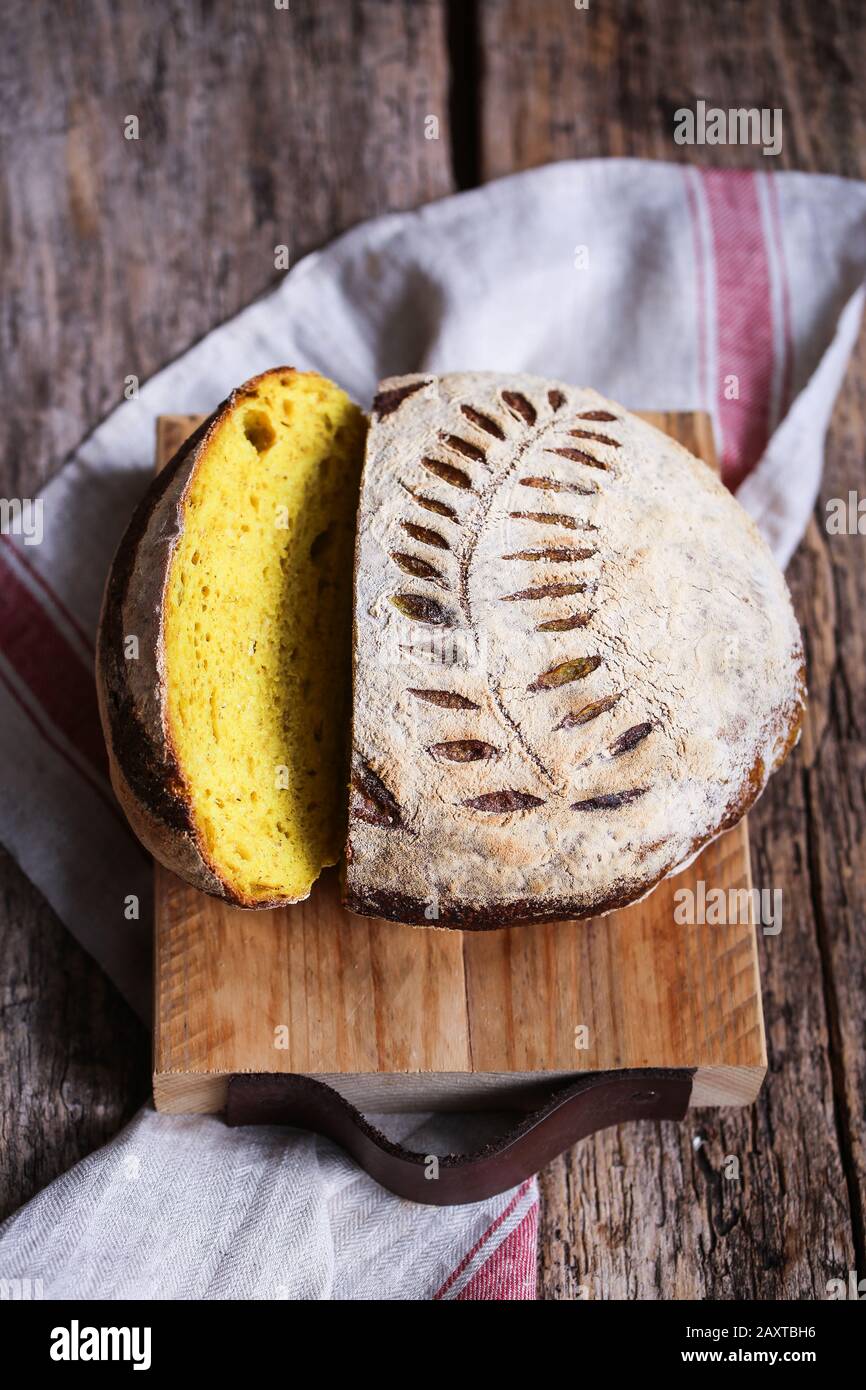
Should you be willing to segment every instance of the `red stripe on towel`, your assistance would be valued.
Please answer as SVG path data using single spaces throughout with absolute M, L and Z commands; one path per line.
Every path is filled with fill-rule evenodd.
M 722 479 L 734 491 L 762 455 L 769 437 L 769 411 L 773 365 L 773 327 L 769 264 L 762 225 L 755 172 L 703 170 L 701 176 L 710 219 L 715 275 L 718 343 L 716 401 L 722 448 Z M 731 397 L 730 377 L 736 378 L 738 396 Z
M 537 1257 L 536 1242 L 538 1219 L 538 1205 L 534 1202 L 529 1211 L 455 1297 L 455 1301 L 535 1300 L 537 1293 Z
M 484 1232 L 433 1296 L 433 1301 L 442 1300 L 464 1272 L 483 1247 L 509 1217 L 526 1194 L 534 1179 L 528 1179 L 523 1183 L 507 1206 Z M 535 1245 L 534 1230 L 532 1236 L 533 1256 Z M 477 1277 L 477 1273 L 469 1282 L 471 1282 Z M 532 1205 L 537 1208 L 537 1202 Z
M 0 547 L 0 649 L 21 680 L 28 688 L 49 720 L 73 747 L 85 757 L 101 778 L 108 779 L 107 758 L 100 727 L 94 678 L 69 642 L 53 623 L 33 593 L 20 579 L 4 550 Z
M 68 625 L 77 635 L 86 649 L 95 653 L 94 642 L 68 608 L 49 582 L 30 562 L 22 549 L 15 546 L 8 536 L 2 534 L 0 538 L 9 547 L 18 563 L 22 565 L 46 595 Z
M 77 762 L 41 721 L 35 711 L 31 709 L 0 665 L 0 681 L 48 746 L 52 748 L 87 784 L 102 800 L 116 820 L 128 831 L 129 827 L 114 796 L 84 764 Z

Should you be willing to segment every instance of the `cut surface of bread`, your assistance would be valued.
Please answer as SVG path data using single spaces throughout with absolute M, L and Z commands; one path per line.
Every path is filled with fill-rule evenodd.
M 343 846 L 350 673 L 352 556 L 365 420 L 343 391 L 318 375 L 280 367 L 238 389 L 159 477 L 121 546 L 108 584 L 99 644 L 101 698 L 116 787 L 138 832 L 160 860 L 201 887 L 243 906 L 269 906 L 305 898 L 323 866 L 337 862 Z M 138 659 L 127 660 L 123 647 L 130 634 L 138 638 Z
M 353 767 L 344 899 L 350 910 L 419 924 L 476 928 L 595 915 L 635 902 L 744 814 L 798 737 L 805 696 L 802 644 L 784 580 L 751 519 L 705 465 L 661 432 L 595 392 L 526 375 L 468 374 L 398 377 L 382 382 L 374 406 L 362 486 L 356 561 Z

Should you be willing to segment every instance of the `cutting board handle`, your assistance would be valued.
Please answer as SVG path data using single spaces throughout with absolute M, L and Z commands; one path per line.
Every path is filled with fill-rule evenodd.
M 544 1104 L 527 1116 L 515 1117 L 514 1126 L 476 1152 L 439 1156 L 412 1151 L 392 1141 L 374 1127 L 365 1116 L 330 1086 L 310 1076 L 294 1074 L 235 1075 L 229 1081 L 225 1119 L 228 1125 L 283 1124 L 325 1135 L 343 1147 L 379 1184 L 403 1198 L 430 1205 L 464 1204 L 492 1197 L 522 1182 L 580 1139 L 613 1124 L 641 1118 L 682 1120 L 689 1105 L 694 1071 L 683 1069 L 639 1069 L 590 1073 L 552 1090 Z

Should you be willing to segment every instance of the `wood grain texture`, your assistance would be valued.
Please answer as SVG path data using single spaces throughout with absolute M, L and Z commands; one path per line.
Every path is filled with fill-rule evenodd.
M 278 281 L 273 247 L 288 244 L 292 261 L 368 216 L 418 204 L 451 190 L 451 160 L 444 4 L 434 0 L 292 0 L 289 12 L 227 0 L 156 0 L 153 4 L 67 3 L 6 7 L 0 55 L 0 202 L 0 360 L 4 405 L 0 420 L 0 494 L 33 497 L 104 414 L 122 399 L 127 374 L 144 379 Z M 0 1212 L 8 1212 L 115 1132 L 147 1094 L 149 1039 L 116 991 L 9 860 L 0 860 L 4 977 L 0 1086 Z M 140 117 L 139 141 L 122 138 L 127 114 Z M 424 138 L 428 113 L 440 121 L 439 139 Z
M 3 217 L 0 221 L 0 347 L 18 382 L 0 419 L 0 445 L 10 488 L 39 486 L 104 414 L 122 399 L 127 374 L 143 380 L 280 280 L 274 247 L 288 245 L 292 262 L 364 218 L 426 201 L 451 191 L 444 11 L 438 0 L 292 0 L 289 10 L 225 0 L 163 0 L 147 5 L 90 0 L 80 3 L 7 7 L 0 63 Z M 428 113 L 440 119 L 439 139 L 424 138 Z M 124 138 L 125 120 L 138 117 L 138 140 Z
M 857 89 L 866 43 L 866 12 L 857 0 L 769 0 L 606 0 L 579 10 L 565 0 L 479 0 L 478 29 L 483 78 L 480 100 L 480 175 L 486 180 L 553 160 L 613 156 L 650 158 L 731 168 L 804 168 L 852 174 L 860 168 L 866 133 L 866 105 Z M 752 106 L 783 110 L 783 140 L 780 155 L 769 160 L 758 147 L 733 144 L 709 148 L 674 144 L 674 113 L 700 99 L 722 108 Z
M 4 963 L 0 980 L 0 1221 L 60 1173 L 109 1139 L 147 1097 L 149 1075 L 147 1032 L 96 964 L 85 954 L 5 851 L 0 850 L 0 960 Z
M 721 105 L 782 105 L 785 139 L 778 167 L 866 176 L 866 13 L 858 0 L 627 0 L 605 0 L 577 13 L 569 0 L 455 0 L 451 8 L 465 52 L 454 52 L 451 133 L 443 3 L 291 0 L 302 28 L 263 31 L 269 7 L 159 0 L 146 6 L 93 0 L 87 5 L 7 6 L 0 66 L 4 217 L 0 221 L 0 372 L 4 373 L 3 495 L 31 495 L 121 394 L 127 372 L 146 376 L 273 282 L 273 262 L 250 229 L 262 212 L 269 239 L 317 245 L 362 217 L 450 190 L 449 134 L 462 183 L 559 158 L 618 155 L 709 161 L 709 152 L 676 147 L 670 138 L 674 110 L 702 96 Z M 808 648 L 811 706 L 804 744 L 749 818 L 757 883 L 786 891 L 783 935 L 759 941 L 771 1069 L 757 1108 L 706 1120 L 700 1150 L 681 1126 L 630 1126 L 582 1146 L 543 1175 L 540 1249 L 543 1296 L 652 1298 L 821 1297 L 828 1278 L 866 1270 L 863 1041 L 866 893 L 863 848 L 866 569 L 862 538 L 825 535 L 824 501 L 866 487 L 866 341 L 862 338 L 828 438 L 826 471 L 814 526 L 788 571 Z M 3 998 L 2 1209 L 8 1210 L 109 1135 L 146 1087 L 127 1072 L 131 1057 L 146 1066 L 147 1041 L 113 989 L 14 867 L 3 861 L 3 958 L 14 962 Z M 116 135 L 125 113 L 151 113 L 160 138 L 132 152 Z M 408 91 L 441 120 L 440 140 L 427 142 L 406 115 Z M 765 167 L 756 150 L 720 146 L 711 153 L 716 165 Z M 741 1159 L 742 1181 L 725 1179 L 722 1159 L 731 1152 Z
M 465 1074 L 465 1096 L 482 1097 L 473 1074 L 516 1074 L 524 1086 L 530 1075 L 659 1066 L 701 1068 L 697 1095 L 706 1103 L 745 1103 L 755 1098 L 766 1064 L 753 918 L 735 925 L 682 927 L 674 922 L 674 892 L 681 887 L 750 889 L 748 830 L 743 823 L 708 847 L 695 863 L 635 907 L 592 922 L 569 922 L 480 933 L 418 929 L 347 914 L 339 904 L 335 873 L 325 873 L 306 901 L 286 910 L 247 913 L 206 897 L 158 866 L 156 888 L 154 1097 L 159 1108 L 175 1111 L 221 1109 L 227 1075 L 240 1072 L 308 1073 L 352 1080 L 351 1096 L 362 1105 L 431 1108 L 442 1101 L 442 1087 L 422 1088 L 423 1074 L 447 1075 L 449 1104 Z M 710 463 L 715 458 L 709 418 L 651 415 L 652 422 L 689 444 Z M 199 422 L 198 416 L 162 417 L 157 430 L 157 466 L 162 466 Z M 510 1098 L 485 1086 L 484 1102 L 501 1106 Z M 410 1089 L 395 1085 L 399 1073 L 411 1076 Z M 376 1074 L 391 1078 L 385 1100 Z
M 866 1093 L 864 924 L 866 909 L 863 830 L 866 573 L 862 537 L 828 537 L 823 525 L 826 499 L 863 491 L 866 447 L 866 341 L 863 334 L 829 433 L 825 475 L 813 526 L 787 572 L 805 639 L 811 702 L 802 744 L 749 817 L 756 885 L 783 889 L 785 918 L 780 936 L 759 938 L 770 1073 L 753 1111 L 695 1117 L 694 1150 L 684 1129 L 664 1124 L 646 1146 L 635 1126 L 589 1140 L 542 1175 L 541 1297 L 823 1298 L 827 1280 L 866 1267 L 864 1113 Z M 728 167 L 808 169 L 862 178 L 866 175 L 866 101 L 857 76 L 866 60 L 866 11 L 854 0 L 703 4 L 698 0 L 621 0 L 579 11 L 551 0 L 480 0 L 478 26 L 482 67 L 479 167 L 483 179 L 556 159 L 617 155 L 682 160 Z M 784 120 L 783 152 L 772 162 L 750 146 L 682 147 L 673 143 L 673 113 L 700 97 L 717 106 L 781 106 Z M 741 1179 L 726 1178 L 726 1154 L 739 1158 Z

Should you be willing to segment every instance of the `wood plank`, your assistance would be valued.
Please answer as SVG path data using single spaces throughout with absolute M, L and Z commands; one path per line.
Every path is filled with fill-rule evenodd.
M 255 252 L 248 219 L 253 177 L 223 190 L 224 162 L 276 187 L 278 217 L 297 209 L 299 234 L 318 243 L 359 217 L 448 190 L 448 107 L 439 6 L 413 3 L 317 5 L 327 19 L 264 46 L 239 34 L 233 0 L 129 8 L 120 20 L 106 0 L 85 7 L 15 8 L 6 17 L 0 76 L 10 97 L 0 108 L 8 217 L 1 263 L 7 374 L 3 495 L 30 494 L 120 393 L 126 370 L 143 377 L 266 285 L 273 268 Z M 545 1178 L 541 1243 L 546 1294 L 573 1296 L 583 1281 L 595 1297 L 823 1297 L 826 1278 L 866 1267 L 861 1219 L 852 1242 L 848 1208 L 863 1211 L 863 931 L 866 903 L 861 843 L 864 567 L 857 537 L 829 540 L 819 524 L 789 575 L 809 646 L 815 755 L 805 779 L 796 761 L 776 779 L 751 821 L 759 883 L 785 885 L 787 918 L 782 937 L 759 942 L 770 1026 L 771 1080 L 755 1113 L 712 1119 L 696 1156 L 680 1126 L 624 1127 L 607 1141 L 581 1145 L 581 1164 L 555 1164 Z M 768 0 L 760 5 L 672 0 L 573 8 L 567 0 L 482 6 L 487 100 L 499 98 L 498 118 L 485 121 L 484 176 L 557 158 L 610 153 L 696 159 L 668 140 L 673 110 L 702 94 L 724 106 L 753 101 L 785 108 L 785 147 L 776 167 L 817 168 L 855 177 L 865 174 L 864 9 L 848 0 Z M 145 1051 L 144 1029 L 125 1031 L 120 998 L 12 865 L 4 870 L 5 959 L 13 960 L 0 1082 L 7 1210 L 112 1132 L 124 1114 L 129 1056 Z M 866 352 L 862 343 L 830 437 L 822 499 L 864 489 Z M 140 162 L 114 137 L 129 92 L 141 93 L 162 127 Z M 428 143 L 391 93 L 395 67 L 442 122 L 442 140 Z M 359 55 L 349 84 L 333 63 L 325 29 L 351 33 Z M 373 23 L 388 24 L 389 75 L 373 60 L 364 35 Z M 225 54 L 236 37 L 257 81 L 225 80 Z M 264 139 L 254 111 L 263 85 L 278 89 L 279 109 Z M 768 164 L 752 151 L 720 147 L 711 162 Z M 722 1160 L 732 1150 L 743 1160 L 743 1182 L 725 1181 Z M 586 20 L 606 23 L 606 48 L 587 44 Z M 492 46 L 497 8 L 502 15 L 498 54 Z M 314 0 L 292 0 L 291 13 L 309 10 Z
M 741 1067 L 742 1101 L 753 1100 L 766 1069 L 754 925 L 750 921 L 737 925 L 681 928 L 674 923 L 674 892 L 703 880 L 707 889 L 750 889 L 748 835 L 745 823 L 711 845 L 691 868 L 661 884 L 646 902 L 598 920 L 464 935 L 473 1067 L 478 1071 L 603 1070 L 619 1067 L 662 1066 L 701 1066 L 707 1085 L 715 1073 Z M 588 1045 L 576 1053 L 575 1029 L 582 1025 L 588 1029 Z
M 277 1071 L 323 1075 L 366 1108 L 433 1108 L 440 1103 L 504 1103 L 504 1093 L 486 1078 L 509 1077 L 508 1100 L 536 1093 L 539 1073 L 555 1079 L 584 1071 L 660 1066 L 700 1068 L 696 1097 L 705 1103 L 746 1103 L 755 1097 L 766 1067 L 754 923 L 684 928 L 674 922 L 674 892 L 681 886 L 751 890 L 746 822 L 707 848 L 694 865 L 659 887 L 644 903 L 597 921 L 561 923 L 483 933 L 435 931 L 351 916 L 340 908 L 335 872 L 325 873 L 307 902 L 279 912 L 243 913 L 198 893 L 161 868 L 157 869 L 154 1093 L 159 1109 L 221 1109 L 228 1074 Z M 709 420 L 654 414 L 652 422 L 687 441 L 710 461 L 715 457 Z M 196 425 L 199 417 L 164 417 L 158 424 L 157 457 L 162 464 Z M 575 1029 L 582 1024 L 589 1032 L 577 1050 Z
M 479 0 L 479 47 L 483 57 L 480 102 L 480 169 L 482 181 L 555 160 L 604 156 L 640 157 L 731 168 L 815 169 L 862 177 L 866 144 L 866 106 L 855 84 L 866 48 L 866 11 L 851 0 L 776 0 L 744 5 L 738 0 L 643 0 L 639 3 L 590 3 L 585 10 L 559 0 Z M 767 159 L 759 147 L 733 144 L 707 148 L 674 144 L 674 112 L 700 97 L 723 109 L 751 106 L 783 110 L 783 140 L 780 155 Z
M 157 875 L 157 918 L 155 1074 L 258 1072 L 361 1073 L 385 1071 L 466 1071 L 470 1065 L 460 934 L 407 929 L 373 919 L 349 919 L 339 905 L 336 873 L 325 874 L 307 902 L 278 912 L 243 912 L 203 896 L 160 868 Z M 275 1029 L 285 1028 L 284 1046 L 275 1047 Z
M 767 1020 L 770 1074 L 754 1111 L 696 1116 L 694 1131 L 662 1124 L 646 1146 L 636 1126 L 597 1136 L 552 1165 L 542 1177 L 540 1264 L 542 1297 L 810 1299 L 826 1297 L 826 1280 L 866 1266 L 864 1133 L 866 974 L 862 944 L 866 905 L 866 859 L 862 847 L 864 764 L 862 717 L 866 687 L 863 615 L 866 591 L 861 537 L 828 538 L 823 526 L 825 499 L 863 490 L 866 443 L 866 340 L 863 335 L 828 438 L 826 471 L 815 522 L 787 574 L 806 641 L 811 703 L 802 743 L 749 817 L 757 885 L 784 890 L 783 933 L 758 939 Z M 866 60 L 866 11 L 849 0 L 787 0 L 747 6 L 728 0 L 709 6 L 696 0 L 594 5 L 580 12 L 555 0 L 480 0 L 479 30 L 483 64 L 480 166 L 483 179 L 557 159 L 608 156 L 648 157 L 726 167 L 813 169 L 862 179 L 866 173 L 866 102 L 856 76 Z M 783 108 L 783 152 L 771 161 L 751 147 L 689 148 L 673 144 L 673 112 L 700 96 L 717 105 Z M 729 1154 L 741 1164 L 739 1181 L 724 1176 Z
M 6 218 L 0 277 L 6 364 L 15 363 L 0 422 L 0 448 L 12 494 L 19 495 L 24 469 L 31 492 L 54 470 L 102 416 L 122 400 L 127 373 L 143 380 L 279 281 L 274 247 L 287 244 L 292 263 L 363 218 L 419 204 L 452 191 L 444 5 L 438 0 L 293 0 L 288 9 L 218 0 L 205 5 L 173 0 L 142 6 L 91 0 L 87 5 L 12 7 L 5 23 L 0 73 L 6 97 L 0 109 L 4 156 L 0 177 Z M 433 112 L 440 121 L 439 139 L 426 139 L 425 117 Z M 139 139 L 123 138 L 128 113 L 139 119 Z
M 4 849 L 0 849 L 0 959 L 3 963 L 0 1004 L 0 1220 L 90 1152 L 108 1141 L 147 1098 L 149 1079 L 149 1036 L 98 966 L 88 957 Z
M 445 13 L 443 0 L 292 0 L 289 11 L 226 0 L 118 6 L 107 0 L 82 5 L 8 7 L 0 50 L 3 246 L 0 262 L 0 368 L 5 386 L 0 424 L 0 493 L 32 498 L 105 412 L 122 400 L 127 373 L 144 379 L 278 281 L 273 247 L 286 242 L 293 260 L 364 218 L 421 203 L 452 190 Z M 150 1038 L 120 995 L 5 855 L 0 863 L 4 973 L 0 1121 L 0 1216 L 110 1137 L 148 1094 Z M 140 117 L 139 142 L 122 138 L 127 113 Z M 439 140 L 426 139 L 424 120 L 432 112 L 440 118 Z M 127 518 L 118 506 L 118 535 Z

